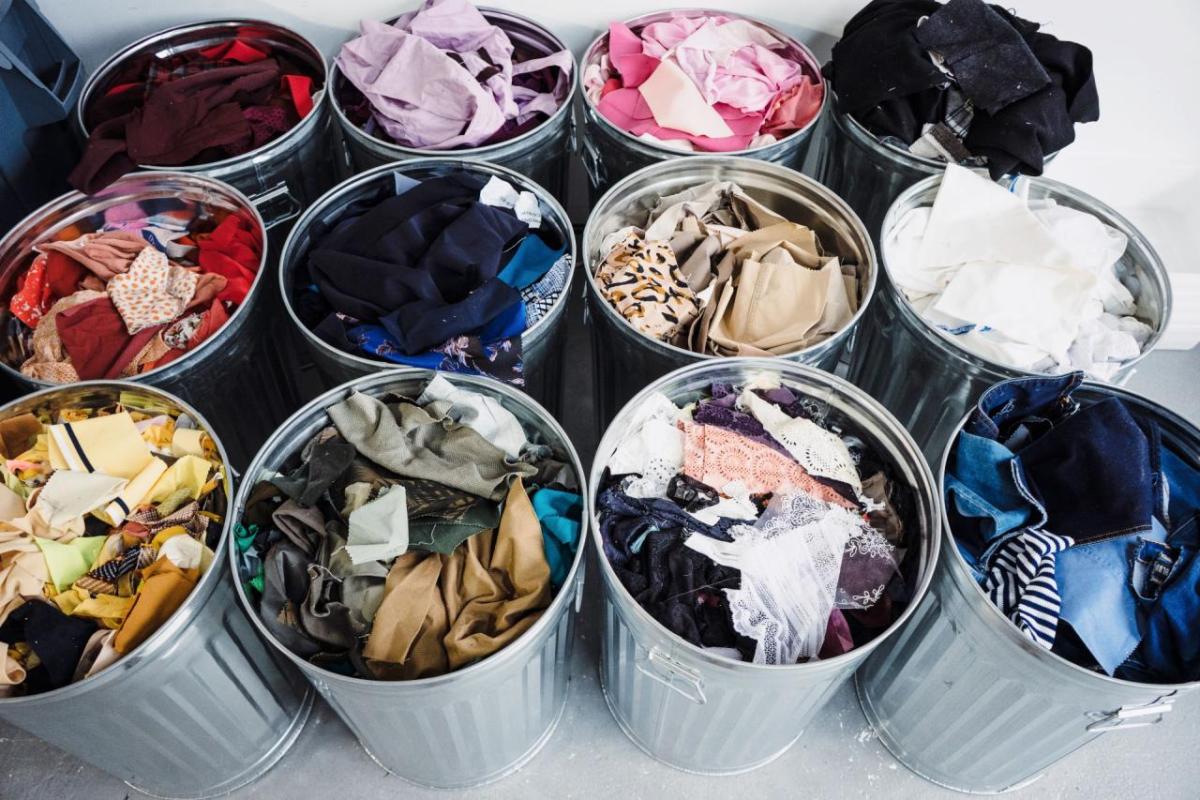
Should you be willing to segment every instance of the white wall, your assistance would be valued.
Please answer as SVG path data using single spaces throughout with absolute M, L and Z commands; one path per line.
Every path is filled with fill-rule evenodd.
M 1200 65 L 1200 3 L 1195 0 L 1143 0 L 1135 4 L 1073 0 L 1004 0 L 1020 14 L 1043 23 L 1049 33 L 1086 44 L 1093 50 L 1101 103 L 1101 121 L 1078 127 L 1078 140 L 1053 163 L 1049 174 L 1092 193 L 1127 215 L 1150 236 L 1173 273 L 1200 273 Z M 385 18 L 415 7 L 417 0 L 199 0 L 165 3 L 160 0 L 40 0 L 40 6 L 91 69 L 112 51 L 135 38 L 174 24 L 203 19 L 259 16 L 295 28 L 330 55 L 354 31 L 360 18 Z M 547 24 L 579 53 L 608 22 L 683 3 L 616 0 L 600 3 L 577 0 L 486 0 L 486 4 L 513 9 Z M 847 18 L 865 4 L 865 0 L 726 0 L 728 8 L 760 17 L 806 42 L 824 60 Z

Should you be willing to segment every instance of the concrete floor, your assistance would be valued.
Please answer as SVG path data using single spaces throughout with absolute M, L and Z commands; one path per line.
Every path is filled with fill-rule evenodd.
M 572 663 L 571 693 L 562 723 L 543 751 L 519 773 L 482 789 L 454 794 L 467 798 L 681 798 L 776 797 L 921 799 L 963 796 L 930 784 L 904 768 L 884 749 L 862 715 L 851 684 L 843 687 L 793 748 L 776 761 L 756 771 L 733 778 L 712 778 L 681 773 L 646 756 L 622 734 L 607 710 L 597 679 L 600 598 L 593 591 L 586 600 Z M 1010 795 L 1015 798 L 1153 797 L 1157 800 L 1200 798 L 1200 724 L 1200 697 L 1184 697 L 1159 726 L 1107 734 L 1061 762 L 1036 784 Z M 293 749 L 259 781 L 231 796 L 239 798 L 445 798 L 451 793 L 421 789 L 389 775 L 365 755 L 349 731 L 321 701 Z M 13 727 L 0 722 L 0 799 L 15 800 L 141 798 L 110 776 Z M 1196 390 L 1200 369 L 1199 348 L 1188 353 L 1153 353 L 1128 385 L 1200 424 L 1200 397 Z M 561 416 L 587 466 L 597 439 L 590 405 L 591 353 L 579 308 L 574 308 L 568 337 L 565 386 L 578 387 Z M 590 579 L 587 586 L 594 591 L 601 583 Z

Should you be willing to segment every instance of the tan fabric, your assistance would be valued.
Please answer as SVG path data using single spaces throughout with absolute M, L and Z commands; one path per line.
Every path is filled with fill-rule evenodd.
M 7 618 L 8 614 L 23 603 L 25 597 L 42 597 L 49 578 L 46 562 L 32 535 L 24 532 L 0 532 L 0 625 Z
M 66 255 L 84 266 L 98 277 L 106 281 L 119 274 L 126 272 L 132 262 L 147 246 L 146 240 L 139 233 L 123 231 L 109 231 L 85 234 L 73 240 L 40 243 L 36 249 L 41 252 L 57 251 Z
M 395 560 L 385 583 L 384 595 L 363 653 L 372 672 L 380 679 L 409 679 L 434 676 L 460 668 L 500 650 L 530 628 L 551 601 L 550 572 L 546 561 L 540 525 L 520 479 L 510 486 L 498 529 L 470 537 L 449 556 L 409 552 Z
M 7 459 L 14 459 L 33 446 L 37 437 L 42 431 L 42 423 L 36 416 L 27 413 L 3 419 L 0 423 L 0 455 Z
M 815 230 L 804 223 L 810 215 L 799 207 L 789 211 L 805 220 L 787 219 L 755 200 L 732 182 L 709 182 L 660 199 L 646 220 L 645 232 L 635 227 L 621 228 L 603 239 L 607 254 L 596 276 L 606 298 L 635 328 L 648 335 L 704 354 L 761 356 L 784 355 L 814 345 L 845 328 L 857 310 L 857 270 L 824 250 Z M 687 314 L 681 314 L 672 290 L 689 299 Z
M 10 653 L 8 644 L 0 640 L 0 687 L 5 687 L 18 685 L 24 682 L 26 675 L 26 671 L 16 659 Z

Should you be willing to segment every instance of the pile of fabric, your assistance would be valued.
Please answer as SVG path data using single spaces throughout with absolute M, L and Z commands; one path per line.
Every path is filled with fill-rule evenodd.
M 436 376 L 416 398 L 393 396 L 383 400 L 357 393 L 327 410 L 332 424 L 308 441 L 282 472 L 267 475 L 254 488 L 237 531 L 239 570 L 249 595 L 258 602 L 263 623 L 284 646 L 315 664 L 340 673 L 384 680 L 422 679 L 460 669 L 506 647 L 534 624 L 567 577 L 577 550 L 583 509 L 576 474 L 560 453 L 524 427 L 500 402 Z
M 854 259 L 827 252 L 812 229 L 780 216 L 732 182 L 709 182 L 657 200 L 647 218 L 635 212 L 627 218 L 637 224 L 611 232 L 602 241 L 594 278 L 603 296 L 630 325 L 647 336 L 696 352 L 730 356 L 784 355 L 817 344 L 844 329 L 858 310 L 860 282 Z
M 1020 173 L 1040 175 L 1046 159 L 1074 141 L 1074 125 L 1099 119 L 1099 101 L 1092 68 L 1092 53 L 1085 47 L 1039 31 L 1040 24 L 1021 19 L 1005 8 L 975 0 L 873 0 L 848 22 L 823 72 L 836 96 L 837 112 L 851 116 L 882 141 L 922 157 L 988 168 L 993 178 Z
M 649 143 L 685 151 L 730 152 L 766 146 L 808 126 L 820 112 L 824 98 L 824 83 L 808 55 L 795 44 L 782 39 L 751 20 L 715 14 L 676 11 L 670 18 L 634 29 L 622 23 L 612 23 L 606 40 L 584 67 L 583 82 L 586 99 L 615 126 Z
M 1024 378 L 1001 383 L 986 392 L 951 447 L 944 488 L 948 515 L 958 549 L 997 608 L 1034 642 L 1075 663 L 1121 679 L 1157 684 L 1200 681 L 1200 486 L 1200 468 L 1193 443 L 1181 443 L 1146 412 L 1115 397 L 1078 397 L 1082 372 L 1053 378 Z
M 489 22 L 468 0 L 426 0 L 417 11 L 404 14 L 390 24 L 364 19 L 360 36 L 344 44 L 334 62 L 346 81 L 336 81 L 335 99 L 349 120 L 368 134 L 407 147 L 435 150 L 471 148 L 503 142 L 528 132 L 555 114 L 569 96 L 573 80 L 573 57 L 568 50 L 547 53 L 520 39 L 514 42 L 503 29 Z
M 100 672 L 143 643 L 182 605 L 212 563 L 226 509 L 225 470 L 211 438 L 188 417 L 139 397 L 121 395 L 118 403 L 107 407 L 57 406 L 52 399 L 38 410 L 0 420 L 0 475 L 0 631 L 0 697 L 34 694 L 56 689 Z
M 777 375 L 761 374 L 742 387 L 714 383 L 708 395 L 681 408 L 662 394 L 650 396 L 629 421 L 628 432 L 610 458 L 596 502 L 605 555 L 629 594 L 665 627 L 693 644 L 733 658 L 761 664 L 791 664 L 840 655 L 872 639 L 888 627 L 909 601 L 905 556 L 910 547 L 919 550 L 919 529 L 912 521 L 912 490 L 895 480 L 889 467 L 851 431 L 843 430 L 826 405 L 780 383 Z
M 181 166 L 221 161 L 257 149 L 292 129 L 309 114 L 323 89 L 320 73 L 283 49 L 273 49 L 251 28 L 213 46 L 187 50 L 172 48 L 132 57 L 120 63 L 85 109 L 85 123 L 90 133 L 83 157 L 68 179 L 74 187 L 86 193 L 96 192 L 140 165 Z
M 292 286 L 293 302 L 300 320 L 324 341 L 341 350 L 404 365 L 493 376 L 516 385 L 524 385 L 521 334 L 549 313 L 570 282 L 572 260 L 564 233 L 531 191 L 520 191 L 498 178 L 463 170 L 419 181 L 396 172 L 393 180 L 354 200 L 336 220 L 314 223 L 311 233 L 313 245 Z
M 885 235 L 884 256 L 890 277 L 925 321 L 950 335 L 965 350 L 1001 364 L 1031 372 L 1059 373 L 1079 369 L 1100 380 L 1110 380 L 1126 361 L 1137 357 L 1155 331 L 1138 316 L 1138 278 L 1122 263 L 1128 237 L 1090 214 L 1047 199 L 1025 199 L 1016 192 L 1029 184 L 1019 181 L 1012 192 L 963 167 L 948 165 L 933 205 L 909 209 Z
M 10 284 L 5 328 L 7 335 L 6 362 L 32 379 L 55 383 L 134 376 L 178 360 L 218 331 L 247 296 L 260 266 L 263 232 L 249 214 L 177 198 L 155 198 L 112 206 L 35 245 L 27 264 Z

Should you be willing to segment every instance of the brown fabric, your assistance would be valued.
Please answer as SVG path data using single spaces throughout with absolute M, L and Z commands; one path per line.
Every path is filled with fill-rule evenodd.
M 408 552 L 395 561 L 385 583 L 384 595 L 363 653 L 373 674 L 380 679 L 408 679 L 429 677 L 456 670 L 502 649 L 531 627 L 551 601 L 550 572 L 546 562 L 540 524 L 519 478 L 509 488 L 498 529 L 470 537 L 449 556 Z
M 0 421 L 0 446 L 3 450 L 0 454 L 7 459 L 13 459 L 25 452 L 32 447 L 38 434 L 42 432 L 42 423 L 34 415 L 26 413 Z
M 167 558 L 160 557 L 142 573 L 143 580 L 128 615 L 112 640 L 112 646 L 118 653 L 127 654 L 139 645 L 171 617 L 195 587 L 200 577 L 199 567 L 182 570 Z

